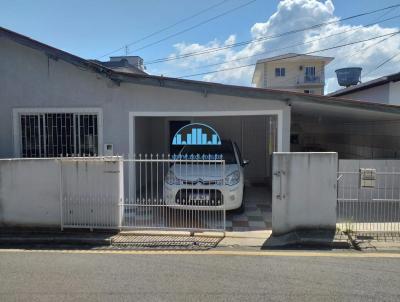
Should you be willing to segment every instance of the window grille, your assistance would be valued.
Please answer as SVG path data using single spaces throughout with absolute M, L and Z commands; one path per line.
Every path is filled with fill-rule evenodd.
M 98 155 L 98 116 L 94 114 L 66 113 L 29 113 L 20 115 L 21 151 L 21 157 L 38 157 L 93 156 Z

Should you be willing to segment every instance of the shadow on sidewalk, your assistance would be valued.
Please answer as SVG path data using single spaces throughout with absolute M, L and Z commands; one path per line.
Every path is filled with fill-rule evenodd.
M 261 248 L 262 250 L 281 249 L 310 249 L 314 250 L 316 249 L 321 250 L 344 249 L 352 248 L 349 241 L 346 236 L 337 236 L 336 230 L 298 230 L 279 236 L 270 236 L 264 243 Z

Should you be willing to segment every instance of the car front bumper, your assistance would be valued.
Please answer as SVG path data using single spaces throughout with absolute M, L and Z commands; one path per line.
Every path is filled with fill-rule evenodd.
M 243 196 L 243 187 L 239 182 L 237 185 L 231 186 L 226 185 L 220 186 L 210 186 L 196 185 L 192 186 L 180 185 L 171 185 L 165 184 L 164 189 L 164 196 L 166 205 L 176 209 L 197 210 L 208 210 L 206 211 L 214 210 L 216 211 L 225 209 L 226 210 L 233 210 L 241 207 Z

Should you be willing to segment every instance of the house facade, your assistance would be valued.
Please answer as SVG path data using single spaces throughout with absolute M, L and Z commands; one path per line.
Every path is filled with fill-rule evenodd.
M 330 57 L 303 55 L 293 53 L 267 58 L 257 61 L 253 76 L 252 83 L 258 88 L 267 88 L 321 95 L 324 94 L 325 76 L 325 66 L 334 59 Z
M 0 28 L 0 107 L 0 158 L 114 155 L 132 156 L 136 154 L 165 154 L 172 153 L 171 139 L 179 125 L 195 122 L 204 123 L 216 129 L 222 139 L 229 139 L 237 143 L 245 158 L 251 162 L 246 171 L 248 179 L 255 182 L 264 182 L 271 174 L 271 154 L 276 151 L 284 152 L 314 150 L 337 151 L 341 157 L 372 158 L 398 158 L 400 143 L 399 130 L 393 134 L 393 129 L 400 129 L 399 118 L 400 108 L 396 106 L 355 101 L 318 95 L 220 84 L 117 71 L 92 61 L 86 60 L 5 29 Z M 363 131 L 367 126 L 370 132 Z

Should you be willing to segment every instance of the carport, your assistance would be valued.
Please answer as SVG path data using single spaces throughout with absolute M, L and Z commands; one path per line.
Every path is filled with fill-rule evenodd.
M 132 121 L 133 149 L 136 156 L 154 155 L 167 156 L 179 152 L 172 144 L 172 136 L 182 127 L 190 123 L 200 123 L 208 125 L 215 129 L 223 140 L 231 140 L 237 144 L 242 154 L 243 159 L 249 160 L 249 164 L 245 169 L 245 210 L 243 214 L 227 212 L 226 230 L 263 230 L 271 227 L 271 177 L 272 153 L 279 150 L 278 141 L 278 124 L 279 112 L 259 110 L 255 112 L 244 111 L 240 112 L 206 112 L 188 115 L 188 113 L 175 113 L 171 116 L 166 113 L 131 114 Z
M 396 106 L 330 97 L 313 97 L 303 98 L 299 95 L 293 95 L 290 102 L 291 106 L 291 152 L 334 151 L 338 153 L 339 159 L 395 159 L 400 157 L 399 151 L 400 145 L 400 107 Z

